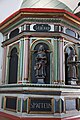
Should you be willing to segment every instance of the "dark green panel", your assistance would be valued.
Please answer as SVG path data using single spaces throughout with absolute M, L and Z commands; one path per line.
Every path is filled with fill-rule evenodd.
M 61 113 L 64 112 L 64 102 L 61 98 L 59 101 L 60 107 L 60 111 Z
M 64 110 L 63 104 L 63 100 L 61 99 L 55 99 L 54 102 L 54 112 L 57 113 L 62 113 Z
M 27 99 L 23 99 L 22 104 L 22 112 L 27 112 Z
M 22 111 L 21 110 L 21 98 L 18 98 L 18 112 Z
M 54 103 L 54 111 L 55 113 L 59 113 L 60 109 L 59 111 L 59 100 L 56 100 L 55 98 Z
M 1 108 L 4 108 L 4 97 L 2 97 L 2 101 Z
M 16 111 L 17 105 L 17 98 L 15 97 L 6 97 L 6 109 L 12 110 Z

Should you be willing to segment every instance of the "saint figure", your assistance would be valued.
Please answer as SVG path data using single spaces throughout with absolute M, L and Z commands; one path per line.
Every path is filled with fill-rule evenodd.
M 36 59 L 35 57 L 36 63 L 35 67 L 34 65 L 35 75 L 37 79 L 41 78 L 39 79 L 45 79 L 46 75 L 46 69 L 47 61 L 47 57 L 45 52 L 44 47 L 43 45 L 40 45 L 38 49 Z
M 68 61 L 68 78 L 72 79 L 76 79 L 76 66 L 75 55 L 73 50 L 72 49 L 69 55 L 67 63 Z

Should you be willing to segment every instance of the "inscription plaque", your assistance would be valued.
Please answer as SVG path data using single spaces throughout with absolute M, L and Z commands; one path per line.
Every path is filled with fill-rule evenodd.
M 53 112 L 52 107 L 53 109 L 52 103 L 52 99 L 46 98 L 30 98 L 30 107 L 29 112 L 32 113 L 38 113 L 36 112 L 41 113 L 49 113 L 47 112 L 52 113 Z
M 37 31 L 38 32 L 46 32 L 50 31 L 51 27 L 50 25 L 46 24 L 37 24 L 33 26 L 33 29 Z

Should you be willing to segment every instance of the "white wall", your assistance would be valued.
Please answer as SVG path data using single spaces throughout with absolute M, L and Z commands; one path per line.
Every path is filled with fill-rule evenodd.
M 3 36 L 1 32 L 0 35 L 0 85 L 2 81 L 2 70 L 3 58 L 3 48 L 1 47 L 2 45 L 3 40 Z
M 19 9 L 20 9 L 20 7 L 22 3 L 23 0 L 0 0 L 0 22 L 1 22 L 8 17 L 13 13 Z

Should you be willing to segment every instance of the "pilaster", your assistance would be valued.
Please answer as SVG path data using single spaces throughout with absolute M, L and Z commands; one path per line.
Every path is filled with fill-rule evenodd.
M 58 43 L 58 62 L 59 70 L 58 68 L 59 78 L 59 83 L 64 83 L 64 79 L 63 74 L 65 74 L 63 70 L 64 64 L 64 58 L 63 60 L 64 56 L 64 45 L 63 38 L 59 38 Z
M 58 83 L 58 43 L 57 38 L 54 38 L 54 83 Z
M 24 51 L 23 53 L 24 49 L 24 38 L 21 38 L 20 41 L 20 48 L 18 49 L 20 49 L 19 62 L 19 78 L 18 81 L 19 79 L 18 83 L 22 83 L 23 75 L 23 57 Z
M 64 48 L 63 50 L 64 45 L 63 38 L 58 38 L 54 39 L 54 83 L 58 83 L 56 84 L 61 83 L 59 84 L 64 83 L 64 78 L 63 76 L 64 72 L 63 74 L 64 70 L 63 72 L 64 63 L 64 59 L 63 61 L 64 57 Z
M 5 79 L 6 73 L 5 75 L 6 71 L 6 61 L 7 51 L 7 47 L 5 45 L 3 53 L 3 61 L 2 74 L 2 84 L 5 84 Z
M 27 37 L 29 36 L 25 37 L 24 44 L 24 60 L 23 65 L 24 67 L 23 70 L 24 68 L 23 72 L 24 70 L 23 77 L 23 78 L 25 82 L 30 82 L 28 81 L 29 73 L 29 37 Z
M 78 84 L 80 84 L 80 64 L 78 64 Z M 80 45 L 78 45 L 78 61 L 80 61 Z
M 20 40 L 20 59 L 19 72 L 19 83 L 26 83 L 30 81 L 28 81 L 29 73 L 29 37 L 28 36 L 23 38 Z

